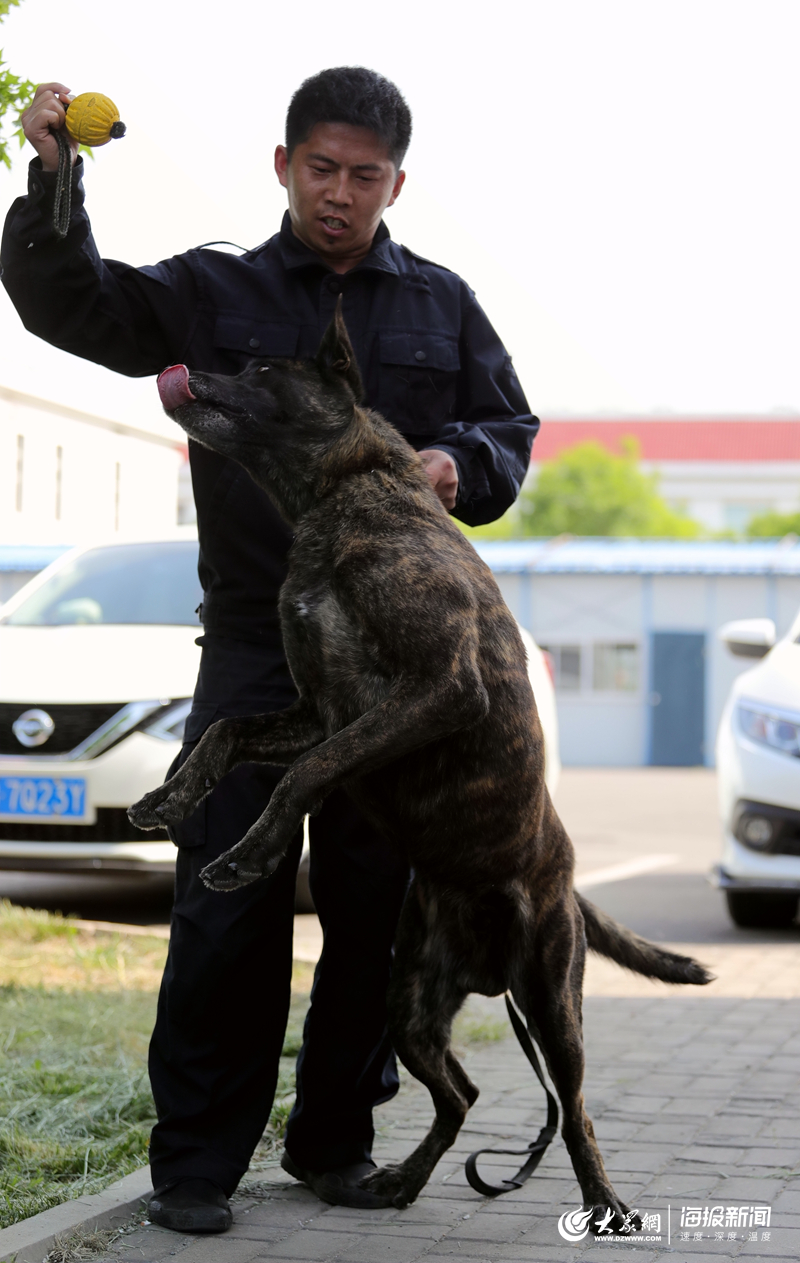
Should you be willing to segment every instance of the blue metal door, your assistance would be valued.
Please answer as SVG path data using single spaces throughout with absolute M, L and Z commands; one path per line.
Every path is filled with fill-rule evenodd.
M 705 636 L 701 633 L 677 633 L 657 632 L 652 635 L 650 712 L 651 716 L 650 764 L 665 766 L 692 766 L 704 763 L 705 749 Z

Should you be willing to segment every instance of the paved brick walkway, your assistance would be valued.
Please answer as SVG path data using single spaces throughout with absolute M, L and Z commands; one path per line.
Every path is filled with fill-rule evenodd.
M 513 1038 L 482 1046 L 464 1058 L 482 1093 L 454 1150 L 444 1158 L 418 1201 L 409 1209 L 365 1212 L 328 1207 L 273 1166 L 250 1175 L 235 1199 L 235 1225 L 223 1238 L 186 1238 L 147 1224 L 126 1235 L 112 1257 L 151 1263 L 246 1263 L 250 1260 L 296 1260 L 302 1263 L 404 1263 L 467 1260 L 477 1263 L 568 1263 L 621 1258 L 699 1263 L 703 1259 L 797 1259 L 800 1254 L 800 977 L 797 946 L 777 944 L 769 948 L 707 944 L 694 950 L 719 972 L 719 981 L 701 993 L 675 992 L 594 961 L 588 977 L 585 1016 L 587 1043 L 586 1098 L 612 1180 L 624 1200 L 644 1212 L 662 1214 L 662 1243 L 603 1243 L 591 1237 L 570 1245 L 557 1234 L 558 1216 L 579 1206 L 579 1195 L 563 1142 L 558 1138 L 528 1185 L 497 1200 L 482 1199 L 466 1185 L 463 1159 L 475 1147 L 535 1137 L 543 1121 L 543 1096 Z M 425 1131 L 432 1113 L 427 1093 L 409 1080 L 396 1100 L 381 1111 L 377 1158 L 391 1161 L 405 1155 Z M 725 1227 L 720 1241 L 708 1225 L 681 1238 L 681 1210 L 688 1206 L 771 1207 L 769 1228 Z M 503 1013 L 494 1002 L 473 1000 L 478 1012 Z M 671 1240 L 666 1237 L 668 1205 Z

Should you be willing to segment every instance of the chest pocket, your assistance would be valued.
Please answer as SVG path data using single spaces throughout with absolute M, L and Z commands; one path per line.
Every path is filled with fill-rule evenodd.
M 457 375 L 460 366 L 458 340 L 454 335 L 419 330 L 385 329 L 379 332 L 380 377 L 379 394 L 379 410 L 403 433 L 433 436 L 455 415 Z
M 300 331 L 297 326 L 275 323 L 260 322 L 236 315 L 220 315 L 216 322 L 214 334 L 215 359 L 219 366 L 216 371 L 226 373 L 240 372 L 251 359 L 264 357 L 283 357 L 294 358 L 297 353 Z

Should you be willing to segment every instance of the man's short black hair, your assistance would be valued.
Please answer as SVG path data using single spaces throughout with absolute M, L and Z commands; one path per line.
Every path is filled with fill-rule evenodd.
M 412 122 L 408 105 L 397 87 L 378 73 L 363 67 L 339 67 L 322 71 L 304 81 L 292 97 L 286 118 L 286 147 L 290 161 L 295 147 L 306 141 L 317 123 L 342 123 L 371 130 L 385 143 L 396 169 L 400 168 L 411 138 Z

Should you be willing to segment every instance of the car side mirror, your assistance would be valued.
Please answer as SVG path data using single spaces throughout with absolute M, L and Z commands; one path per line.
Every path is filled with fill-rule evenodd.
M 733 656 L 751 659 L 761 659 L 767 655 L 776 642 L 776 629 L 774 620 L 763 618 L 737 620 L 728 622 L 719 629 L 718 637 Z

